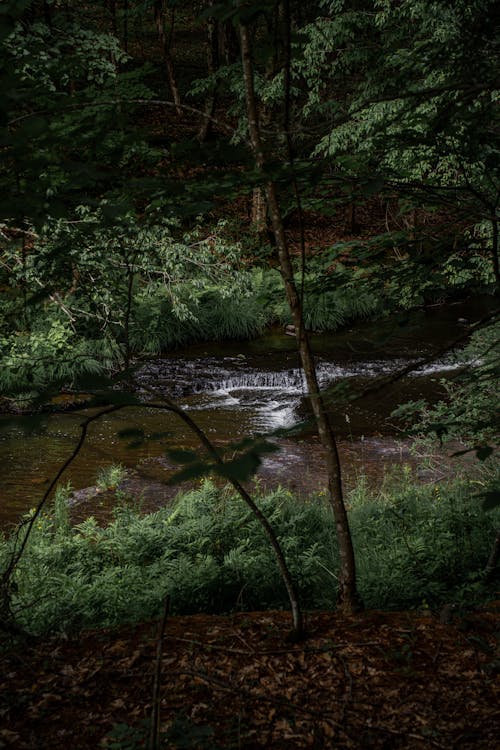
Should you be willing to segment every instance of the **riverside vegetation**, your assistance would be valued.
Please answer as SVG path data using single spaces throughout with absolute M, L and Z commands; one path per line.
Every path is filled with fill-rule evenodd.
M 0 10 L 0 394 L 5 411 L 24 410 L 28 430 L 45 408 L 58 410 L 61 390 L 99 410 L 83 413 L 80 438 L 32 513 L 0 541 L 0 624 L 9 648 L 0 684 L 6 698 L 0 744 L 119 748 L 220 747 L 433 747 L 490 748 L 499 734 L 494 677 L 498 666 L 498 626 L 486 626 L 470 637 L 419 614 L 453 606 L 461 614 L 497 596 L 500 510 L 498 439 L 500 128 L 498 98 L 500 21 L 496 0 L 318 0 L 151 2 L 7 0 Z M 422 485 L 404 469 L 375 490 L 362 483 L 346 497 L 331 414 L 353 395 L 347 390 L 320 392 L 308 333 L 337 329 L 351 320 L 407 313 L 412 308 L 487 293 L 490 310 L 454 343 L 468 357 L 441 403 L 400 406 L 414 432 L 427 439 L 458 439 L 478 463 L 454 481 Z M 167 393 L 146 396 L 134 387 L 134 371 L 143 357 L 197 341 L 252 337 L 271 324 L 293 324 L 329 480 L 325 495 L 298 500 L 281 488 L 251 497 L 244 485 L 269 447 L 268 436 L 247 437 L 229 461 Z M 139 498 L 126 498 L 120 490 L 121 469 L 114 465 L 97 480 L 101 490 L 116 493 L 115 519 L 102 527 L 93 517 L 72 525 L 63 476 L 95 421 L 121 407 L 143 405 L 174 413 L 196 434 L 205 452 L 199 459 L 190 450 L 183 476 L 212 472 L 232 485 L 224 488 L 208 481 L 155 513 L 141 514 Z M 95 653 L 107 634 L 77 635 L 84 628 L 134 623 L 160 614 L 166 602 L 185 640 L 184 612 L 203 621 L 183 653 L 162 660 L 163 629 L 155 641 L 154 696 L 148 684 L 152 660 L 143 640 L 112 633 L 108 654 Z M 255 637 L 245 641 L 243 620 L 220 618 L 231 632 L 221 644 L 207 614 L 288 606 L 292 614 L 291 643 L 264 647 L 284 622 L 282 614 L 248 613 Z M 102 665 L 131 644 L 131 653 L 119 658 L 119 675 L 110 689 Z M 301 607 L 329 610 L 312 615 L 315 643 L 308 653 Z M 73 636 L 77 660 L 49 672 Z M 223 731 L 214 744 L 198 723 L 204 718 Z M 362 608 L 407 609 L 400 615 L 361 614 Z M 198 650 L 208 638 L 210 675 Z M 229 699 L 210 710 L 216 689 Z M 360 623 L 364 641 L 352 647 Z M 135 701 L 132 683 L 143 685 Z M 146 733 L 137 724 L 148 715 Z
M 270 326 L 291 324 L 290 311 L 282 293 L 279 272 L 265 267 L 246 268 L 242 246 L 221 240 L 216 254 L 207 239 L 190 245 L 187 236 L 182 244 L 167 232 L 162 235 L 164 261 L 146 271 L 146 253 L 159 238 L 132 225 L 128 232 L 138 234 L 144 255 L 141 266 L 136 258 L 134 267 L 117 275 L 123 259 L 110 252 L 109 235 L 96 232 L 83 250 L 79 246 L 73 229 L 63 236 L 75 254 L 71 272 L 79 278 L 78 288 L 59 293 L 53 304 L 33 300 L 26 312 L 23 332 L 11 329 L 11 300 L 4 300 L 2 334 L 0 338 L 0 390 L 13 406 L 26 408 L 61 388 L 84 383 L 87 376 L 106 376 L 119 371 L 125 362 L 201 341 L 244 340 L 256 337 Z M 334 249 L 322 252 L 309 262 L 309 270 L 303 280 L 297 271 L 297 284 L 304 284 L 304 324 L 308 330 L 316 332 L 332 331 L 354 320 L 376 318 L 393 312 L 411 310 L 426 300 L 439 299 L 444 292 L 448 295 L 485 291 L 492 285 L 491 266 L 482 255 L 472 255 L 465 264 L 457 257 L 450 257 L 440 271 L 420 284 L 416 278 L 406 289 L 398 283 L 384 284 L 383 279 L 388 270 L 386 262 L 353 270 L 357 253 L 352 249 L 349 266 L 335 261 L 341 250 Z M 61 246 L 52 241 L 34 245 L 30 268 L 30 282 L 34 289 L 57 283 L 61 291 L 61 278 L 47 276 L 46 263 Z M 107 269 L 100 259 L 106 246 Z M 90 283 L 96 274 L 100 282 Z M 164 277 L 160 283 L 154 275 Z
M 0 393 L 7 409 L 58 408 L 53 399 L 63 389 L 95 396 L 91 404 L 109 411 L 142 401 L 133 386 L 133 369 L 141 357 L 194 341 L 252 337 L 271 324 L 293 322 L 309 400 L 326 460 L 328 491 L 338 536 L 338 605 L 351 612 L 363 605 L 356 589 L 356 569 L 331 408 L 342 406 L 342 394 L 321 393 L 308 333 L 335 329 L 355 318 L 375 317 L 478 292 L 500 295 L 498 211 L 499 202 L 498 81 L 498 18 L 492 0 L 442 6 L 435 2 L 320 0 L 307 8 L 282 0 L 270 3 L 187 3 L 177 18 L 164 1 L 135 8 L 93 1 L 84 8 L 10 0 L 0 14 L 3 98 L 0 121 L 3 161 L 0 167 Z M 498 356 L 498 309 L 472 328 L 475 363 L 450 393 L 452 399 L 430 410 L 423 402 L 406 407 L 429 433 L 466 438 L 480 460 L 492 455 L 498 430 L 494 371 Z M 297 633 L 301 628 L 297 597 L 273 530 L 241 484 L 259 463 L 258 451 L 270 449 L 265 439 L 247 443 L 233 462 L 226 462 L 185 412 L 165 393 L 154 406 L 174 412 L 200 437 L 212 468 L 227 478 L 264 525 L 288 590 Z M 14 571 L 30 544 L 20 530 L 20 544 L 2 578 L 3 605 L 8 612 Z M 185 36 L 175 66 L 170 47 L 176 22 Z M 34 533 L 57 476 L 26 528 Z M 84 417 L 81 441 L 89 425 L 99 416 Z
M 70 522 L 67 501 L 69 488 L 58 490 L 53 510 L 39 517 L 29 539 L 27 549 L 15 572 L 15 594 L 11 603 L 19 625 L 31 634 L 56 633 L 139 621 L 160 615 L 165 595 L 170 594 L 172 614 L 216 613 L 286 607 L 287 596 L 267 542 L 251 512 L 245 510 L 232 488 L 219 488 L 206 479 L 197 490 L 179 494 L 172 506 L 144 515 L 138 498 L 117 497 L 114 520 L 102 527 L 93 517 L 73 526 Z M 500 519 L 500 510 L 481 511 L 482 498 L 499 481 L 492 467 L 484 468 L 480 476 L 432 484 L 418 484 L 408 467 L 402 467 L 375 493 L 361 481 L 348 497 L 350 520 L 357 557 L 360 591 L 369 609 L 439 608 L 451 603 L 460 610 L 494 596 L 495 584 L 485 571 Z M 324 495 L 298 500 L 287 490 L 279 489 L 258 497 L 258 505 L 274 526 L 306 609 L 328 609 L 334 597 L 339 562 L 335 535 Z M 0 542 L 0 560 L 8 561 L 13 545 L 24 532 L 22 526 L 15 535 Z

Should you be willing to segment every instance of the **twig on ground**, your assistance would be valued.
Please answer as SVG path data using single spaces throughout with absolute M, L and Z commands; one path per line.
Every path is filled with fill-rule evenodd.
M 160 745 L 159 740 L 160 716 L 160 691 L 162 663 L 163 643 L 166 625 L 170 604 L 170 597 L 168 594 L 165 599 L 164 610 L 159 629 L 156 647 L 155 670 L 154 674 L 153 693 L 148 750 L 158 750 Z

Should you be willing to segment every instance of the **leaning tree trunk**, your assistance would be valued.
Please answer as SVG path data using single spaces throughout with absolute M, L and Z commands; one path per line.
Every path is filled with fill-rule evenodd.
M 281 577 L 286 589 L 290 604 L 293 624 L 292 630 L 288 635 L 288 640 L 294 642 L 301 640 L 304 636 L 304 628 L 303 617 L 297 590 L 279 541 L 273 528 L 265 515 L 260 509 L 249 493 L 235 477 L 228 476 L 228 481 L 233 487 L 250 509 L 266 536 L 273 551 Z M 178 416 L 198 438 L 210 457 L 219 467 L 223 467 L 224 463 L 217 449 L 205 433 L 183 408 L 177 405 L 168 395 L 162 394 L 159 398 L 160 402 L 147 402 L 148 408 L 165 409 Z M 156 397 L 154 389 L 146 389 L 154 396 Z
M 299 353 L 308 389 L 308 394 L 316 421 L 320 440 L 326 451 L 329 494 L 336 525 L 340 559 L 340 569 L 338 595 L 338 607 L 344 611 L 349 612 L 361 609 L 362 605 L 357 591 L 355 559 L 348 519 L 343 497 L 340 462 L 336 440 L 319 387 L 314 361 L 307 334 L 304 328 L 302 314 L 302 305 L 295 282 L 276 186 L 272 180 L 268 180 L 265 184 L 266 199 L 279 259 L 280 269 L 297 333 Z M 265 177 L 265 160 L 260 131 L 254 85 L 250 38 L 247 25 L 240 25 L 240 37 L 248 123 L 252 148 L 257 169 Z

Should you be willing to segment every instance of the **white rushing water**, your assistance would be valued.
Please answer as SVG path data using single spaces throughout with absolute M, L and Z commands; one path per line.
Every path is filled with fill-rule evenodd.
M 138 380 L 161 394 L 166 391 L 175 398 L 179 398 L 187 410 L 214 409 L 230 412 L 236 409 L 252 412 L 255 429 L 262 430 L 292 427 L 299 420 L 298 411 L 302 399 L 307 393 L 305 378 L 301 368 L 267 369 L 265 360 L 256 367 L 256 362 L 246 357 L 208 357 L 196 359 L 178 358 L 158 360 L 141 368 Z M 325 389 L 345 380 L 363 380 L 396 374 L 411 363 L 409 359 L 394 358 L 357 362 L 342 363 L 317 359 L 317 369 L 320 386 Z M 407 377 L 415 378 L 444 375 L 465 366 L 463 362 L 441 359 L 417 368 L 408 373 Z

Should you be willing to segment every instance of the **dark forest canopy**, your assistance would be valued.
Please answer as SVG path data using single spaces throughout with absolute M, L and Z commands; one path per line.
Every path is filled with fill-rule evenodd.
M 495 2 L 351 2 L 287 3 L 179 3 L 160 2 L 72 4 L 12 2 L 2 8 L 2 219 L 16 226 L 44 222 L 47 216 L 69 218 L 77 205 L 109 205 L 118 212 L 128 207 L 141 214 L 160 209 L 176 217 L 199 213 L 213 206 L 214 198 L 246 191 L 257 181 L 249 151 L 238 33 L 240 20 L 250 27 L 260 124 L 270 171 L 284 183 L 291 181 L 290 158 L 294 159 L 294 172 L 306 200 L 323 211 L 335 210 L 335 200 L 371 195 L 398 196 L 401 211 L 446 209 L 468 229 L 478 223 L 495 224 L 499 198 L 498 61 L 498 16 Z M 207 169 L 201 180 L 187 170 L 188 165 Z M 292 211 L 295 199 L 284 190 L 283 199 Z
M 1 9 L 0 189 L 3 391 L 38 391 L 52 381 L 57 385 L 82 372 L 108 372 L 142 352 L 162 351 L 194 339 L 253 336 L 274 320 L 290 323 L 276 287 L 273 224 L 262 194 L 267 180 L 273 182 L 292 255 L 308 255 L 307 272 L 301 283 L 306 328 L 330 330 L 353 318 L 401 310 L 477 291 L 499 290 L 498 239 L 500 140 L 497 83 L 499 79 L 499 20 L 495 2 L 407 2 L 334 0 L 311 3 L 174 2 L 153 0 L 141 3 L 6 2 Z M 263 163 L 257 167 L 248 118 L 239 29 L 247 27 Z M 227 323 L 227 300 L 242 299 L 232 325 Z

